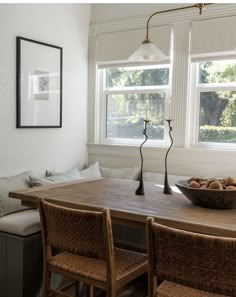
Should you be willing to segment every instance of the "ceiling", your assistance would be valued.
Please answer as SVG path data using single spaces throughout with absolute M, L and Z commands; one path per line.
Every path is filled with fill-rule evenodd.
M 152 14 L 153 12 L 165 10 L 175 8 L 192 5 L 195 3 L 172 3 L 168 4 L 164 3 L 131 3 L 127 4 L 111 3 L 101 3 L 99 4 L 91 4 L 91 24 L 98 24 L 105 23 L 117 20 L 125 19 L 130 18 L 146 16 Z

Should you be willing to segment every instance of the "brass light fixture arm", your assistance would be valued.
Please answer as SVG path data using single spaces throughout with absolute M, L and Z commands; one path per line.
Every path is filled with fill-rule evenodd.
M 201 16 L 202 12 L 202 11 L 206 5 L 209 5 L 213 3 L 209 3 L 205 4 L 203 3 L 199 3 L 197 4 L 178 8 L 166 10 L 160 11 L 154 13 L 148 18 L 146 26 L 146 37 L 144 41 L 142 42 L 143 44 L 148 43 L 150 43 L 149 34 L 149 23 L 153 16 L 157 15 L 158 14 L 162 14 L 164 13 L 176 11 L 183 10 L 191 8 L 195 8 L 199 9 L 199 13 Z

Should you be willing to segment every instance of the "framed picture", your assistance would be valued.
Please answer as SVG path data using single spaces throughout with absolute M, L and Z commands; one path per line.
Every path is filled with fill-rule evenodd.
M 17 109 L 17 128 L 58 128 L 62 127 L 62 57 L 63 51 L 61 47 L 33 40 L 21 37 L 17 37 Z

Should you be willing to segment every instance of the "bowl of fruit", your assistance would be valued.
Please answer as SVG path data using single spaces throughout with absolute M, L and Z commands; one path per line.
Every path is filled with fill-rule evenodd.
M 193 177 L 187 180 L 181 180 L 175 183 L 177 187 L 193 204 L 204 207 L 208 208 L 221 209 L 231 209 L 236 208 L 236 178 L 229 177 L 225 178 L 214 178 L 204 179 L 196 177 Z

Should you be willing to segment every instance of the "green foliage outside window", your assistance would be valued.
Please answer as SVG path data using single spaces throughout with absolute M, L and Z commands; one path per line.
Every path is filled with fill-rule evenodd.
M 168 85 L 169 81 L 169 68 L 160 68 L 148 69 L 128 70 L 124 68 L 108 68 L 107 71 L 106 80 L 106 84 L 107 88 L 120 87 L 144 86 L 166 85 Z
M 199 141 L 204 142 L 209 142 L 228 143 L 236 143 L 236 127 L 226 127 L 206 126 L 201 126 L 200 128 Z
M 217 142 L 228 143 L 235 142 L 236 112 L 236 91 L 223 91 L 200 92 L 200 109 L 199 120 L 200 124 L 199 137 L 200 142 L 208 141 L 209 142 Z M 220 61 L 216 62 L 203 62 L 199 64 L 199 83 L 204 84 L 223 84 L 236 83 L 236 61 Z
M 107 95 L 106 101 L 107 121 L 106 138 L 115 138 L 138 139 L 143 138 L 143 119 L 147 117 L 150 121 L 148 128 L 148 135 L 150 139 L 164 140 L 164 128 L 165 94 L 166 93 L 158 92 L 153 93 L 149 91 L 145 92 L 145 87 L 166 86 L 169 82 L 169 67 L 164 68 L 113 68 L 107 69 L 106 74 L 106 85 L 108 89 L 119 89 L 121 93 L 111 94 Z M 142 93 L 133 91 L 129 93 L 122 93 L 122 90 L 128 87 L 139 87 L 143 88 Z

